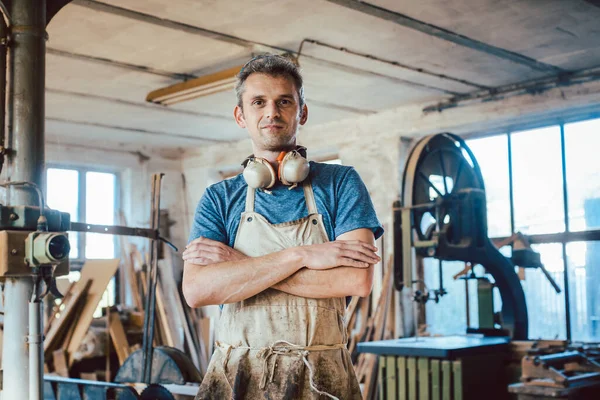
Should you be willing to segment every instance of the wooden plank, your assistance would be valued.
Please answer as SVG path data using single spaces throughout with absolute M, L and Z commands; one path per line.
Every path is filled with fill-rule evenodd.
M 379 392 L 378 398 L 381 400 L 385 400 L 387 391 L 386 388 L 387 384 L 386 379 L 386 369 L 385 356 L 380 356 L 378 362 L 379 366 L 378 381 L 378 394 Z
M 429 374 L 429 359 L 421 356 L 418 360 L 418 367 L 419 385 L 418 383 L 419 391 L 419 400 L 429 400 L 430 395 Z
M 442 400 L 452 400 L 452 366 L 451 361 L 443 360 L 441 364 L 442 364 Z
M 398 395 L 399 393 L 398 400 L 408 400 L 408 396 L 407 373 L 407 361 L 406 357 L 399 356 L 397 359 L 397 365 Z
M 105 260 L 87 260 L 81 271 L 81 277 L 76 286 L 84 286 L 90 281 L 92 282 L 89 288 L 81 314 L 78 320 L 70 342 L 66 350 L 69 355 L 75 352 L 81 343 L 90 325 L 93 318 L 93 314 L 97 307 L 108 284 L 117 270 L 120 260 L 118 259 L 109 259 Z M 69 366 L 72 362 L 71 357 L 69 357 Z
M 376 374 L 378 363 L 377 364 L 378 357 L 374 354 L 365 354 L 364 372 L 365 380 L 363 398 L 365 399 L 369 399 L 373 398 L 373 394 L 375 391 L 376 385 L 374 385 L 374 382 L 377 378 Z
M 463 400 L 463 390 L 462 367 L 462 360 L 457 360 L 452 362 L 453 382 L 453 392 L 454 396 L 453 400 Z
M 169 323 L 162 286 L 159 278 L 157 277 L 158 281 L 156 287 L 156 316 L 159 318 L 156 318 L 161 331 L 163 340 L 163 344 L 171 347 L 175 347 L 174 333 Z
M 387 394 L 385 398 L 391 400 L 397 400 L 397 377 L 396 356 L 385 356 L 386 368 L 386 375 L 385 379 L 387 388 L 386 392 Z
M 345 321 L 344 327 L 347 330 L 352 327 L 351 321 L 355 318 L 358 302 L 359 304 L 360 297 L 358 296 L 353 296 L 348 306 L 345 311 L 344 321 Z
M 69 377 L 69 368 L 68 368 L 66 352 L 62 349 L 59 349 L 52 352 L 53 363 L 54 367 L 54 372 L 58 375 L 64 377 Z
M 418 392 L 417 371 L 417 359 L 414 357 L 408 357 L 407 362 L 408 386 L 408 398 L 411 400 L 416 400 Z
M 62 346 L 61 340 L 69 330 L 75 320 L 73 316 L 81 306 L 81 304 L 87 295 L 91 282 L 87 282 L 83 284 L 73 288 L 72 294 L 68 303 L 62 311 L 59 318 L 54 320 L 47 333 L 44 340 L 44 349 L 45 357 L 49 358 L 52 356 L 52 352 Z
M 119 362 L 119 365 L 123 365 L 124 362 L 130 354 L 130 347 L 118 312 L 109 312 L 109 333 L 116 351 Z
M 79 374 L 82 380 L 98 381 L 98 376 L 96 372 L 88 373 L 83 372 Z
M 441 400 L 441 383 L 440 364 L 440 360 L 436 359 L 431 359 L 431 400 Z
M 63 297 L 60 304 L 55 304 L 52 308 L 51 314 L 48 319 L 46 325 L 44 329 L 44 335 L 47 335 L 54 321 L 62 312 L 60 309 L 62 306 L 63 310 L 69 302 L 73 294 L 73 290 L 75 283 L 71 283 L 68 288 Z

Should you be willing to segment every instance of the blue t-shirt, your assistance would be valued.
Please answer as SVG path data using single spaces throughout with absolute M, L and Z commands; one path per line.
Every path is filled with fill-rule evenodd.
M 320 163 L 310 162 L 310 174 L 317 210 L 323 217 L 324 225 L 330 241 L 349 231 L 361 228 L 371 229 L 377 239 L 383 234 L 383 229 L 377 217 L 367 189 L 357 172 L 352 167 Z M 201 236 L 218 241 L 233 247 L 240 220 L 241 213 L 245 211 L 245 203 L 247 191 L 247 185 L 242 174 L 215 184 L 207 188 L 197 207 L 190 235 L 189 242 Z M 255 211 L 265 217 L 270 223 L 275 224 L 298 220 L 308 215 L 304 192 L 301 185 L 291 190 L 286 186 L 279 184 L 271 189 L 271 194 L 257 190 L 255 196 Z

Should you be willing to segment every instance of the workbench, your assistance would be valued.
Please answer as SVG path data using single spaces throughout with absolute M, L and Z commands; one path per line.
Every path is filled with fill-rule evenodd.
M 504 364 L 509 350 L 509 338 L 501 337 L 456 336 L 430 337 L 409 338 L 359 343 L 358 352 L 377 354 L 379 359 L 378 388 L 378 398 L 390 400 L 469 400 L 473 399 L 504 400 L 509 398 Z

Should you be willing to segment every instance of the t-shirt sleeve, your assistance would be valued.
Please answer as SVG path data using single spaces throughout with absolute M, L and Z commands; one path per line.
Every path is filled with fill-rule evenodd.
M 336 238 L 343 234 L 353 230 L 364 228 L 372 230 L 376 240 L 384 233 L 383 228 L 378 219 L 368 191 L 364 183 L 354 168 L 350 168 L 344 175 L 338 187 L 338 198 L 336 216 L 335 215 L 334 233 Z
M 221 209 L 218 204 L 214 199 L 209 187 L 205 192 L 199 202 L 196 209 L 188 242 L 198 238 L 202 237 L 228 244 L 227 232 L 225 226 L 225 219 Z

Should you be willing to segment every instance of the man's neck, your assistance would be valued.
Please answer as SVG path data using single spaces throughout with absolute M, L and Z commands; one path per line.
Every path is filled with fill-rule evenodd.
M 258 158 L 262 158 L 266 160 L 275 167 L 277 167 L 277 159 L 282 151 L 291 151 L 297 147 L 295 144 L 288 147 L 277 150 L 262 150 L 254 149 L 254 156 Z

